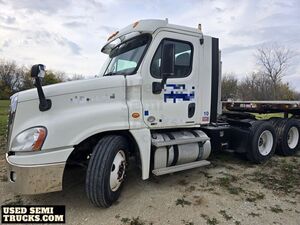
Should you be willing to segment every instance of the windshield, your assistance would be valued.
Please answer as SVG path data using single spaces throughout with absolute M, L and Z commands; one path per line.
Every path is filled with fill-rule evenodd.
M 133 38 L 120 44 L 113 49 L 110 53 L 109 58 L 110 56 L 110 61 L 108 65 L 104 74 L 104 76 L 109 75 L 113 75 L 120 74 L 125 75 L 134 74 L 137 70 L 140 63 L 145 52 L 149 42 L 150 42 L 151 36 L 148 34 L 143 34 L 141 35 Z

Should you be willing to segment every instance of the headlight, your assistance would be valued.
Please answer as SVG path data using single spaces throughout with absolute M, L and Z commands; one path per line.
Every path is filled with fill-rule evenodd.
M 46 128 L 42 127 L 35 127 L 26 130 L 17 135 L 12 142 L 11 147 L 11 151 L 19 152 L 32 151 L 36 151 L 40 150 L 43 144 L 47 134 L 47 132 Z

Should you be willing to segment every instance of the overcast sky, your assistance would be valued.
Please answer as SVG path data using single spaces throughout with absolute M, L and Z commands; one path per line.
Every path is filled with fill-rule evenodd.
M 146 1 L 132 0 L 128 1 L 114 0 L 86 0 L 82 1 L 68 0 L 0 0 L 0 58 L 10 59 L 25 65 L 31 65 L 35 63 L 44 63 L 48 69 L 60 70 L 70 74 L 78 74 L 91 75 L 98 74 L 106 56 L 100 52 L 101 47 L 106 41 L 109 34 L 140 19 L 162 19 L 169 18 L 170 23 L 195 27 L 201 22 L 205 34 L 219 37 L 222 51 L 223 72 L 233 72 L 240 78 L 256 70 L 254 55 L 256 47 L 266 43 L 276 42 L 286 46 L 299 54 L 300 50 L 300 0 L 275 1 L 267 0 L 249 0 L 245 1 L 231 0 L 187 0 L 183 1 L 175 0 L 157 1 L 159 0 Z M 300 57 L 297 56 L 289 70 L 286 78 L 296 90 L 300 91 Z

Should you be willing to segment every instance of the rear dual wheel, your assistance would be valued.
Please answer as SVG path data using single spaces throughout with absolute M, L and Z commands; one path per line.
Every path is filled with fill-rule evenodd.
M 275 151 L 277 138 L 275 130 L 273 126 L 270 122 L 266 121 L 255 121 L 251 128 L 249 129 L 251 130 L 249 140 L 250 140 L 248 145 L 247 154 L 247 158 L 251 161 L 257 163 L 263 163 L 270 159 L 273 155 Z
M 280 155 L 289 156 L 294 155 L 300 148 L 300 123 L 295 119 L 272 118 L 268 121 L 255 121 L 250 129 L 251 130 L 249 139 L 249 143 L 247 151 L 247 158 L 252 161 L 256 163 L 263 163 L 272 157 L 275 151 Z
M 289 119 L 274 119 L 273 121 L 278 139 L 277 143 L 276 152 L 281 155 L 288 156 L 294 155 L 300 148 L 300 124 L 298 120 L 291 118 Z

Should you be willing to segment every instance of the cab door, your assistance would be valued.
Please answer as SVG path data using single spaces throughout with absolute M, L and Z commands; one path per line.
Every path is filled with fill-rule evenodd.
M 142 91 L 142 103 L 145 123 L 150 127 L 165 128 L 189 126 L 196 124 L 197 122 L 196 118 L 199 118 L 197 114 L 197 108 L 199 107 L 196 100 L 198 96 L 197 88 L 199 80 L 197 59 L 199 59 L 199 38 L 200 37 L 165 31 L 160 31 L 154 38 L 145 60 L 142 71 L 143 80 Z M 175 59 L 174 68 L 174 76 L 168 78 L 161 92 L 157 94 L 153 92 L 153 83 L 162 81 L 161 68 L 162 49 L 164 44 L 173 44 L 175 49 L 174 54 Z

